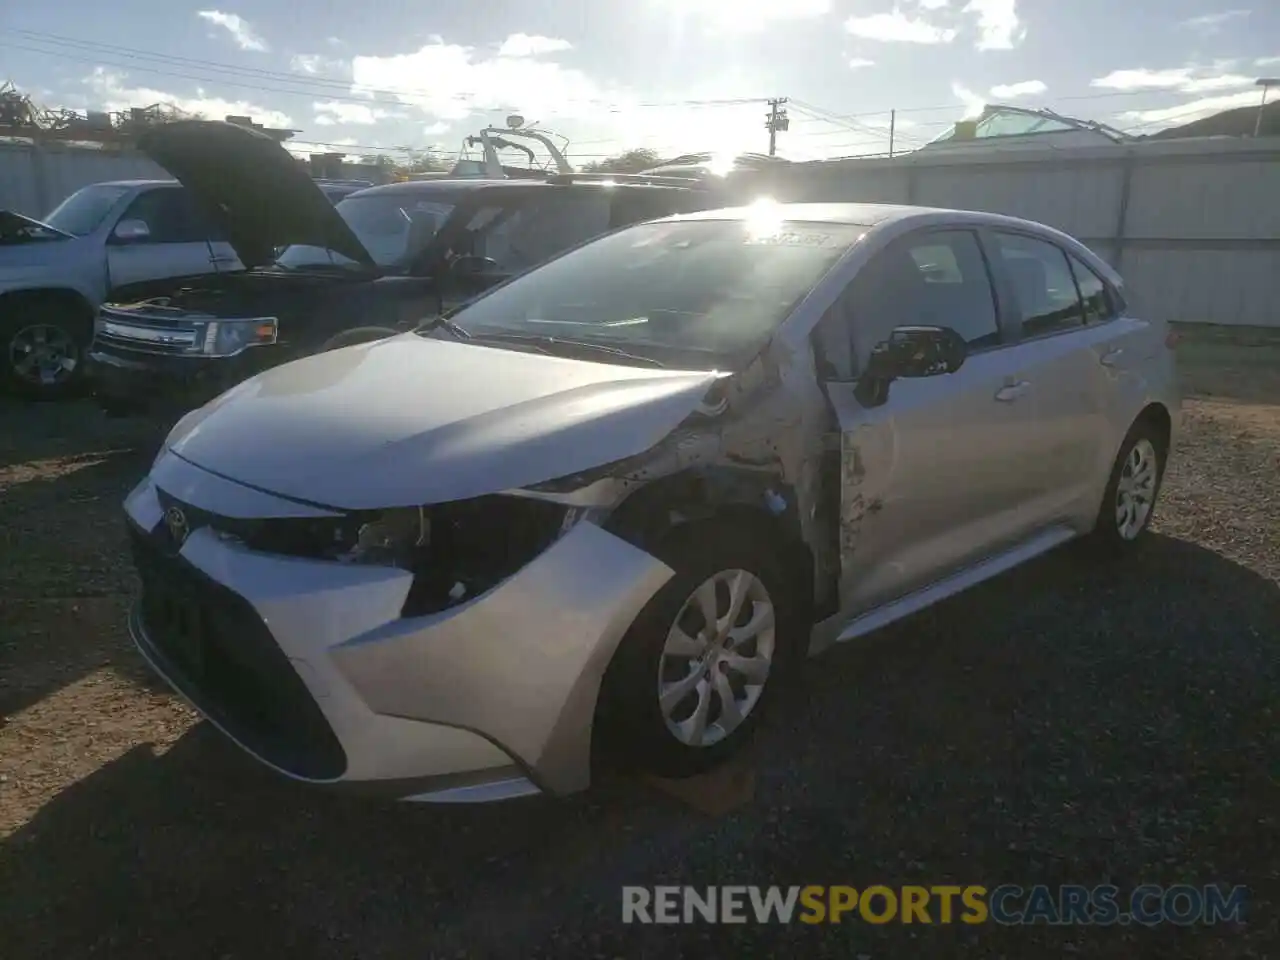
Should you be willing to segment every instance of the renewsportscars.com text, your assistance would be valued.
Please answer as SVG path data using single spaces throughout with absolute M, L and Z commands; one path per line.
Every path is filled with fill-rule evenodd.
M 897 886 L 873 885 L 859 889 L 851 886 L 722 886 L 718 887 L 628 886 L 622 889 L 622 922 L 668 924 L 711 923 L 794 923 L 817 924 L 846 922 L 923 924 L 1082 925 L 1154 925 L 1167 923 L 1184 926 L 1241 921 L 1247 891 L 1243 886 L 1141 885 L 1123 893 L 1116 885 L 1019 886 L 1006 884 L 992 888 L 978 885 Z

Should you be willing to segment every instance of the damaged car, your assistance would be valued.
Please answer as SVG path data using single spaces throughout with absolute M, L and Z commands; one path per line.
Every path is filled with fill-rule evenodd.
M 875 205 L 763 203 L 636 224 L 579 246 L 411 332 L 298 360 L 255 376 L 180 420 L 124 507 L 143 591 L 129 626 L 147 662 L 236 744 L 286 777 L 425 801 L 480 801 L 586 789 L 595 763 L 613 762 L 671 778 L 700 773 L 740 750 L 802 658 L 874 630 L 1078 537 L 1115 553 L 1130 549 L 1149 526 L 1179 419 L 1173 352 L 1165 323 L 1134 316 L 1117 273 L 1078 242 L 1048 227 L 990 214 Z
M 564 175 L 542 181 L 455 179 L 402 182 L 350 192 L 336 204 L 278 143 L 259 132 L 230 123 L 183 121 L 152 128 L 139 141 L 139 147 L 180 181 L 222 229 L 246 270 L 178 284 L 140 301 L 107 303 L 99 310 L 88 366 L 100 405 L 114 413 L 183 414 L 263 369 L 316 352 L 393 335 L 591 237 L 630 223 L 712 206 L 712 193 L 694 181 Z

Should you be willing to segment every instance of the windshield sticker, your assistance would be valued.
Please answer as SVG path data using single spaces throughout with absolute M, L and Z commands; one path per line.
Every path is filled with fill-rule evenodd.
M 754 245 L 797 246 L 820 248 L 833 246 L 837 243 L 831 234 L 808 232 L 780 231 L 775 233 L 763 235 L 749 235 L 746 239 L 746 243 Z

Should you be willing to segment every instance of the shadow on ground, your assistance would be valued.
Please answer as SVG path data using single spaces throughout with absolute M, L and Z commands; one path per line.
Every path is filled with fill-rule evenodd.
M 1188 542 L 1157 536 L 1124 564 L 1092 565 L 1071 547 L 807 665 L 804 685 L 782 701 L 760 740 L 757 796 L 747 808 L 713 821 L 638 787 L 616 784 L 561 801 L 535 799 L 488 807 L 413 807 L 337 797 L 277 780 L 201 725 L 161 756 L 139 748 L 64 791 L 0 848 L 0 923 L 9 957 L 89 956 L 378 958 L 504 956 L 903 956 L 1262 957 L 1276 943 L 1277 825 L 1277 632 L 1280 591 L 1274 583 Z M 854 919 L 838 927 L 635 927 L 619 923 L 622 884 L 948 884 L 1228 883 L 1252 888 L 1249 924 L 1197 929 L 873 926 Z
M 133 589 L 133 576 L 124 550 L 121 505 L 129 489 L 145 474 L 161 440 L 153 426 L 137 421 L 93 420 L 100 415 L 85 404 L 0 404 L 0 718 L 11 715 L 99 667 L 115 661 L 126 646 L 122 628 L 127 600 Z M 86 644 L 86 635 L 101 639 Z

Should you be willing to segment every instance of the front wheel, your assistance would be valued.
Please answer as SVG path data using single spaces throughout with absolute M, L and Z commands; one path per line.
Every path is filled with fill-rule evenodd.
M 1140 421 L 1132 427 L 1121 446 L 1112 470 L 1093 533 L 1094 544 L 1109 552 L 1122 551 L 1140 539 L 1147 530 L 1152 520 L 1163 477 L 1165 457 L 1165 445 L 1158 431 L 1149 423 Z
M 14 296 L 0 314 L 0 344 L 4 348 L 0 360 L 5 365 L 0 376 L 19 395 L 32 399 L 58 399 L 71 393 L 79 386 L 83 373 L 85 354 L 92 328 L 92 318 L 78 308 L 55 299 L 36 296 L 19 297 Z
M 774 692 L 792 664 L 803 627 L 797 616 L 796 592 L 777 556 L 764 541 L 727 524 L 698 524 L 698 528 L 677 532 L 656 553 L 677 572 L 643 609 L 624 638 L 605 676 L 600 715 L 607 750 L 642 771 L 668 777 L 689 777 L 722 763 L 748 742 Z

